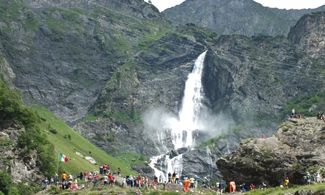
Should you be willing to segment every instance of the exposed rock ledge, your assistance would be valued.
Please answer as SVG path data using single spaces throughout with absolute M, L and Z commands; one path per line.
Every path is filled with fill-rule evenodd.
M 282 124 L 274 136 L 264 139 L 249 139 L 242 142 L 239 149 L 230 155 L 217 161 L 217 165 L 226 181 L 235 180 L 240 183 L 243 182 L 250 182 L 258 184 L 262 182 L 266 182 L 270 185 L 279 185 L 287 175 L 290 179 L 291 183 L 302 183 L 304 174 L 310 169 L 316 170 L 325 167 L 325 125 L 324 121 L 313 118 L 307 118 L 303 119 L 290 119 Z

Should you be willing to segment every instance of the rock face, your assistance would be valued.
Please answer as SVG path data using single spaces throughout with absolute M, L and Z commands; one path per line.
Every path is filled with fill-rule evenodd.
M 167 9 L 163 13 L 174 25 L 183 25 L 189 23 L 210 29 L 220 34 L 238 34 L 250 36 L 259 34 L 270 35 L 282 35 L 286 36 L 292 26 L 305 14 L 325 10 L 324 6 L 316 9 L 294 10 L 286 10 L 264 7 L 260 4 L 251 0 L 207 0 L 203 1 L 197 0 L 186 0 L 185 2 L 172 8 Z
M 209 52 L 206 59 L 206 66 L 203 81 L 207 98 L 211 101 L 211 106 L 215 111 L 222 110 L 231 112 L 235 119 L 241 118 L 245 121 L 260 121 L 266 119 L 276 118 L 282 110 L 287 101 L 297 96 L 305 96 L 316 92 L 320 86 L 320 91 L 324 91 L 324 81 L 322 71 L 324 68 L 324 53 L 319 53 L 323 48 L 321 42 L 313 48 L 306 43 L 299 42 L 297 38 L 292 38 L 301 36 L 300 40 L 323 40 L 325 36 L 322 29 L 325 25 L 324 19 L 324 13 L 316 13 L 302 18 L 289 35 L 289 40 L 283 37 L 277 37 L 259 36 L 250 38 L 243 36 L 221 36 L 218 41 L 209 46 L 213 52 Z M 300 49 L 303 47 L 311 47 L 310 49 Z M 300 35 L 299 31 L 303 31 L 303 35 Z M 311 75 L 319 75 L 315 77 Z
M 36 150 L 26 155 L 25 151 L 17 146 L 18 138 L 21 133 L 25 131 L 24 126 L 16 123 L 12 123 L 11 126 L 4 125 L 2 120 L 0 121 L 1 125 L 0 126 L 0 150 L 1 154 L 0 161 L 0 170 L 5 172 L 9 172 L 14 183 L 26 181 L 31 182 L 42 180 L 43 174 L 39 169 L 37 163 L 37 155 Z
M 309 14 L 304 16 L 291 30 L 288 36 L 288 39 L 295 43 L 299 45 L 299 49 L 306 51 L 312 58 L 315 58 L 324 57 L 325 47 L 325 16 L 324 12 L 320 12 L 320 13 Z
M 232 180 L 234 179 L 240 183 L 248 182 L 257 183 L 266 182 L 270 185 L 279 185 L 287 175 L 292 183 L 303 183 L 303 177 L 307 170 L 311 168 L 318 169 L 325 166 L 324 146 L 325 140 L 325 125 L 324 121 L 313 118 L 307 118 L 305 119 L 290 119 L 282 124 L 274 136 L 264 139 L 249 139 L 242 142 L 239 149 L 230 155 L 217 161 L 217 165 L 225 180 Z
M 115 0 L 109 1 L 64 1 L 41 1 L 27 0 L 14 2 L 5 0 L 1 0 L 1 8 L 0 33 L 1 40 L 0 49 L 3 57 L 8 63 L 18 79 L 14 79 L 15 86 L 21 89 L 27 103 L 38 102 L 48 107 L 67 122 L 73 123 L 85 116 L 106 83 L 110 79 L 117 67 L 127 62 L 131 57 L 132 47 L 139 43 L 144 34 L 158 32 L 164 24 L 156 21 L 161 21 L 159 13 L 154 7 L 139 0 L 119 1 Z M 131 30 L 126 24 L 135 25 Z

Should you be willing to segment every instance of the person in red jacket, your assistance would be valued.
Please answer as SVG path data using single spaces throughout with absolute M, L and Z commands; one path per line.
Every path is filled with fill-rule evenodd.
M 190 181 L 186 176 L 185 179 L 183 183 L 184 192 L 189 192 L 190 182 Z
M 235 181 L 230 181 L 229 185 L 230 187 L 230 192 L 236 192 L 236 185 Z
M 112 173 L 109 173 L 108 177 L 109 179 L 109 184 L 112 185 L 114 184 L 114 175 L 113 177 Z

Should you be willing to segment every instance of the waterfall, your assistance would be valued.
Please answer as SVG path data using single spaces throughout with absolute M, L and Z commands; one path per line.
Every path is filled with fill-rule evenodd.
M 179 120 L 176 125 L 172 129 L 172 136 L 173 140 L 174 148 L 177 149 L 184 147 L 192 147 L 194 143 L 193 142 L 193 136 L 192 134 L 194 130 L 198 129 L 198 117 L 201 107 L 201 102 L 203 98 L 203 92 L 201 79 L 204 65 L 204 61 L 207 51 L 206 51 L 200 55 L 195 62 L 192 72 L 188 76 L 187 80 L 185 84 L 184 94 L 181 108 L 179 112 Z
M 198 123 L 200 110 L 202 106 L 202 99 L 204 98 L 201 79 L 204 66 L 204 62 L 207 51 L 204 51 L 196 60 L 192 72 L 188 76 L 187 80 L 185 84 L 184 95 L 182 100 L 182 104 L 178 114 L 178 120 L 170 119 L 171 127 L 171 136 L 175 151 L 181 148 L 192 148 L 195 143 L 193 136 L 193 131 L 198 130 Z M 153 157 L 152 156 L 150 165 L 154 170 L 156 176 L 161 177 L 165 180 L 167 179 L 167 174 L 175 172 L 179 175 L 181 175 L 183 167 L 182 164 L 182 153 L 170 159 L 169 155 L 165 155 L 165 166 L 168 168 L 164 172 L 164 176 L 161 171 L 155 167 L 156 162 L 164 155 Z

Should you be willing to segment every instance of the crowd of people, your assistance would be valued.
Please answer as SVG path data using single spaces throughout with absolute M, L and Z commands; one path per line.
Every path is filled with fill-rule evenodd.
M 42 180 L 45 188 L 50 184 L 60 186 L 62 190 L 68 189 L 72 191 L 92 187 L 106 187 L 117 185 L 121 187 L 135 188 L 140 190 L 144 189 L 146 190 L 150 189 L 159 190 L 174 190 L 188 192 L 195 192 L 197 189 L 200 182 L 200 188 L 207 188 L 221 194 L 225 192 L 246 192 L 251 190 L 267 188 L 267 185 L 263 182 L 257 185 L 253 183 L 243 183 L 238 186 L 234 180 L 227 183 L 225 182 L 217 182 L 213 185 L 206 177 L 202 179 L 197 177 L 190 177 L 184 176 L 180 177 L 177 173 L 168 173 L 167 181 L 163 181 L 161 177 L 154 176 L 151 178 L 139 175 L 135 176 L 130 175 L 122 177 L 120 168 L 113 173 L 108 164 L 101 165 L 98 171 L 88 172 L 82 172 L 75 177 L 63 171 L 60 176 L 56 175 L 54 178 Z M 306 184 L 309 184 L 323 181 L 322 175 L 318 172 L 313 174 L 307 172 L 303 178 Z M 280 187 L 288 188 L 290 184 L 289 177 L 285 177 Z

